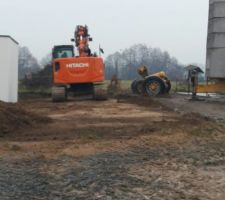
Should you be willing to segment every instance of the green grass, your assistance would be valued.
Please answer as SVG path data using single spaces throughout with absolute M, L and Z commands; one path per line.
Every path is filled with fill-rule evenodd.
M 188 92 L 188 85 L 187 84 L 182 82 L 178 82 L 172 81 L 171 84 L 172 85 L 171 90 L 173 92 Z
M 22 96 L 33 95 L 38 96 L 44 96 L 42 95 L 49 96 L 51 93 L 51 88 L 49 87 L 27 87 L 21 84 L 19 86 L 19 95 Z M 172 86 L 171 92 L 187 92 L 188 90 L 187 84 L 179 82 L 171 82 Z M 132 80 L 119 80 L 119 91 L 116 92 L 126 91 L 130 91 L 131 86 L 132 82 Z M 108 89 L 110 84 L 110 80 L 107 80 L 106 79 L 104 88 L 107 89 Z
M 121 80 L 121 88 L 124 90 L 129 90 L 131 87 L 132 81 L 130 80 Z
M 19 89 L 19 93 L 42 93 L 46 94 L 51 93 L 51 88 L 45 88 L 41 87 L 37 88 L 32 88 L 20 87 Z
M 178 82 L 177 83 L 174 81 L 172 81 L 171 84 L 172 86 L 171 91 L 174 92 L 188 92 L 188 87 L 186 83 Z M 130 90 L 132 82 L 132 80 L 120 80 L 119 83 L 120 81 L 120 86 L 122 90 Z M 106 82 L 106 85 L 109 85 L 110 83 L 110 82 L 108 79 Z

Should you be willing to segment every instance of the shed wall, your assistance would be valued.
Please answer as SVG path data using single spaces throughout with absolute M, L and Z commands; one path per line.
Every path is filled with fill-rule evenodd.
M 6 102 L 10 102 L 14 103 L 18 101 L 18 44 L 15 43 L 11 38 L 7 37 L 1 37 L 0 35 L 0 100 Z

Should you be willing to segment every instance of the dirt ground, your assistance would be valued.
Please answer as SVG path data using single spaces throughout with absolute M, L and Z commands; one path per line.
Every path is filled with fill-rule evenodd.
M 203 116 L 208 117 L 220 122 L 225 122 L 225 96 L 220 95 L 209 97 L 199 97 L 199 101 L 193 101 L 191 100 L 191 96 L 175 94 L 166 98 L 159 98 L 158 101 L 163 104 L 163 105 L 172 109 L 177 112 L 184 113 L 188 113 L 193 112 L 201 114 Z
M 65 103 L 53 103 L 48 99 L 24 100 L 18 104 L 25 111 L 45 119 L 47 122 L 40 121 L 28 126 L 18 127 L 1 135 L 0 140 L 0 199 L 16 199 L 20 200 L 41 199 L 108 200 L 116 199 L 127 200 L 170 199 L 214 199 L 223 200 L 225 196 L 225 125 L 223 121 L 216 121 L 209 115 L 203 115 L 199 112 L 195 113 L 187 106 L 191 103 L 178 104 L 181 100 L 174 107 L 175 97 L 154 99 L 135 97 L 126 97 L 118 100 L 112 99 L 104 102 L 87 100 L 72 100 Z M 211 108 L 214 110 L 214 103 Z M 222 110 L 224 105 L 220 105 Z M 177 112 L 182 110 L 186 112 Z

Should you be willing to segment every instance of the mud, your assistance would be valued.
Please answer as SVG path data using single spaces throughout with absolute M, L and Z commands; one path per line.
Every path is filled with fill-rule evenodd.
M 89 199 L 100 199 L 104 200 L 117 199 L 131 200 L 162 199 L 224 199 L 225 175 L 225 128 L 224 124 L 216 122 L 212 119 L 195 113 L 190 112 L 183 115 L 168 108 L 158 101 L 146 98 L 131 97 L 118 100 L 110 100 L 102 102 L 88 101 L 70 101 L 66 103 L 52 104 L 49 99 L 33 100 L 26 100 L 19 104 L 30 112 L 52 119 L 52 123 L 41 123 L 37 126 L 29 127 L 20 133 L 16 131 L 11 134 L 7 134 L 0 138 L 0 193 L 1 199 Z
M 15 131 L 23 131 L 27 129 L 28 128 L 36 126 L 39 124 L 48 123 L 51 121 L 49 117 L 43 116 L 30 112 L 24 108 L 19 104 L 10 104 L 2 102 L 0 102 L 0 137 L 1 137 L 5 134 L 13 133 Z
M 182 114 L 191 113 L 196 113 L 204 117 L 213 119 L 219 122 L 225 123 L 225 100 L 223 96 L 219 97 L 197 97 L 200 99 L 196 101 L 191 100 L 191 95 L 187 95 L 173 94 L 174 95 L 170 95 L 166 98 L 159 98 L 158 101 L 163 105 L 170 109 Z

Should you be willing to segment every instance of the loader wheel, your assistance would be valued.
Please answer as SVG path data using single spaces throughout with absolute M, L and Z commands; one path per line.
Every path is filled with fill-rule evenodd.
M 131 85 L 131 89 L 133 94 L 139 94 L 140 95 L 144 93 L 143 87 L 144 81 L 145 80 L 134 80 Z
M 147 78 L 144 82 L 144 87 L 145 91 L 148 96 L 156 96 L 160 94 L 163 94 L 165 90 L 165 84 L 163 80 L 158 77 L 151 77 Z
M 167 86 L 165 90 L 165 93 L 169 93 L 171 89 L 171 83 L 168 79 L 166 82 L 166 84 Z
M 55 102 L 61 102 L 66 101 L 67 98 L 66 89 L 65 87 L 58 87 L 54 86 L 53 88 L 52 86 L 52 101 Z

